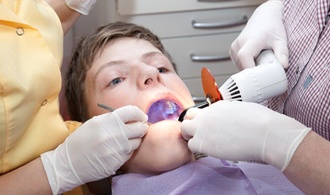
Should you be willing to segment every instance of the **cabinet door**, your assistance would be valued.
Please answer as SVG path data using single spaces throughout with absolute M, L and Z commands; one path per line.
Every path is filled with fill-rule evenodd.
M 188 87 L 194 98 L 200 99 L 200 97 L 204 97 L 204 94 L 201 82 L 201 69 L 204 67 L 208 68 L 214 76 L 217 82 L 219 87 L 233 74 L 237 73 L 239 71 L 229 58 L 229 49 L 230 45 L 239 33 L 229 33 L 227 34 L 217 34 L 198 36 L 194 36 L 178 38 L 164 39 L 162 41 L 166 49 L 167 49 L 173 60 L 176 63 L 179 76 L 181 77 Z
M 177 12 L 167 13 L 163 14 L 141 15 L 137 15 L 123 16 L 118 18 L 119 20 L 124 21 L 135 23 L 146 27 L 152 30 L 155 34 L 161 38 L 167 38 L 198 35 L 219 33 L 240 32 L 243 28 L 255 9 L 254 5 L 253 7 L 243 7 L 220 9 L 216 9 L 199 11 Z
M 182 78 L 200 77 L 200 72 L 202 67 L 206 67 L 215 75 L 226 75 L 235 73 L 239 70 L 235 66 L 230 59 L 229 54 L 229 48 L 234 39 L 238 36 L 238 33 L 230 33 L 228 34 L 220 34 L 197 36 L 177 38 L 165 39 L 162 40 L 165 48 L 166 48 L 176 64 L 177 64 L 178 75 Z
M 267 0 L 117 0 L 117 10 L 118 14 L 122 16 L 127 15 L 132 15 L 153 14 L 158 13 L 179 12 L 210 9 L 224 8 L 235 7 L 256 6 L 266 1 Z

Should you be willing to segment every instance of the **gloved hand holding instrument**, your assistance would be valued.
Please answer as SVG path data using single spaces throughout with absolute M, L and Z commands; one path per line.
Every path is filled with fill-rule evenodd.
M 117 109 L 111 113 L 108 113 L 94 117 L 83 124 L 73 133 L 59 146 L 55 150 L 47 152 L 41 155 L 42 161 L 51 187 L 53 194 L 60 194 L 88 182 L 102 179 L 113 175 L 131 156 L 134 150 L 138 148 L 141 142 L 141 138 L 145 135 L 148 127 L 146 123 L 148 117 L 145 113 L 135 106 L 127 106 Z
M 257 67 L 246 69 L 234 75 L 222 86 L 218 89 L 217 85 L 211 74 L 204 73 L 202 77 L 204 90 L 207 100 L 203 107 L 196 105 L 197 108 L 189 109 L 180 117 L 182 124 L 182 135 L 188 142 L 188 146 L 192 152 L 203 153 L 221 159 L 239 161 L 262 161 L 272 165 L 282 171 L 286 169 L 296 149 L 303 139 L 311 129 L 291 118 L 271 110 L 259 104 L 246 102 L 260 102 L 266 99 L 279 95 L 285 91 L 287 87 L 287 82 L 284 70 L 282 66 L 276 59 L 271 51 L 263 51 L 256 60 Z M 228 85 L 228 81 L 235 86 Z M 205 79 L 205 75 L 209 75 Z

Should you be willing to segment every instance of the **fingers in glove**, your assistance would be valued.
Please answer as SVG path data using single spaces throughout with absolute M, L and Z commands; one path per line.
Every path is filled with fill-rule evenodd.
M 140 138 L 144 136 L 146 133 L 148 128 L 148 124 L 144 122 L 133 122 L 135 123 L 131 123 L 124 125 L 126 126 L 125 131 L 127 135 L 128 139 L 136 138 Z
M 236 67 L 240 70 L 244 70 L 246 68 L 250 68 L 255 66 L 255 63 L 253 55 L 255 55 L 250 52 L 252 51 L 246 52 L 243 49 L 243 48 L 238 51 L 236 51 L 230 50 L 230 55 L 234 57 L 231 57 L 231 58 Z
M 184 139 L 186 140 L 190 140 L 195 134 L 197 127 L 197 125 L 193 122 L 195 121 L 188 120 L 184 120 L 181 125 L 181 133 Z
M 288 50 L 287 45 L 283 44 L 283 41 L 276 41 L 274 44 L 273 48 L 274 54 L 276 58 L 285 69 L 287 69 L 289 67 L 288 54 Z
M 188 109 L 188 110 L 184 118 L 184 120 L 192 120 L 200 110 L 199 108 L 192 108 Z
M 250 40 L 251 41 L 247 41 L 245 45 L 238 51 L 237 56 L 237 65 L 240 70 L 245 70 L 243 69 L 250 68 L 256 66 L 255 62 L 255 58 L 259 55 L 262 50 L 270 48 L 264 44 L 260 43 L 256 43 L 256 41 Z
M 200 140 L 192 139 L 188 141 L 188 146 L 191 152 L 192 151 L 194 153 L 202 153 L 201 151 L 201 147 L 202 143 L 201 144 Z M 206 154 L 207 153 L 203 152 L 204 153 Z M 207 155 L 209 155 L 208 153 Z
M 140 109 L 136 106 L 132 106 L 128 105 L 130 106 L 126 106 L 116 109 L 114 113 L 116 113 L 118 116 L 124 123 L 138 121 L 142 122 L 146 122 L 148 120 L 148 116 Z
M 119 145 L 121 145 L 123 149 L 127 154 L 131 152 L 132 152 L 132 145 L 129 143 L 130 139 L 130 138 L 134 138 L 138 137 L 139 138 L 141 137 L 146 133 L 148 126 L 146 122 L 131 122 L 127 124 L 123 123 L 123 120 L 122 122 L 120 117 L 119 117 L 117 112 L 113 112 L 112 114 L 116 119 L 118 127 L 117 134 L 120 134 L 115 136 L 114 136 Z
M 237 53 L 240 48 L 239 43 L 240 42 L 236 39 L 231 45 L 229 52 L 230 57 L 233 62 L 237 68 L 239 68 L 238 66 L 237 57 Z
M 127 152 L 129 153 L 135 150 L 140 146 L 141 142 L 142 139 L 140 138 L 134 138 L 136 139 L 131 139 L 130 138 L 129 143 L 131 147 L 131 151 Z

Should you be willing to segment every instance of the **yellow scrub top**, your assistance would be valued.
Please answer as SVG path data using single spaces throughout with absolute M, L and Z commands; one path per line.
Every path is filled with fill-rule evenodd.
M 61 78 L 60 67 L 62 62 L 63 52 L 63 33 L 60 21 L 53 9 L 44 0 L 0 0 L 0 101 L 0 175 L 16 168 L 38 157 L 43 152 L 56 148 L 69 135 L 69 131 L 59 113 L 59 107 L 58 96 L 61 86 Z

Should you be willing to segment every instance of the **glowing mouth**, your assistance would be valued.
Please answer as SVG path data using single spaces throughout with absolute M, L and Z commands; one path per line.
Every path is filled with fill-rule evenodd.
M 159 122 L 160 121 L 169 119 L 172 120 L 177 120 L 178 116 L 179 117 L 181 110 L 180 106 L 179 106 L 174 102 L 170 100 L 166 99 L 161 99 L 163 100 L 159 100 L 153 103 L 149 109 L 147 114 L 148 116 L 148 122 L 153 123 Z

